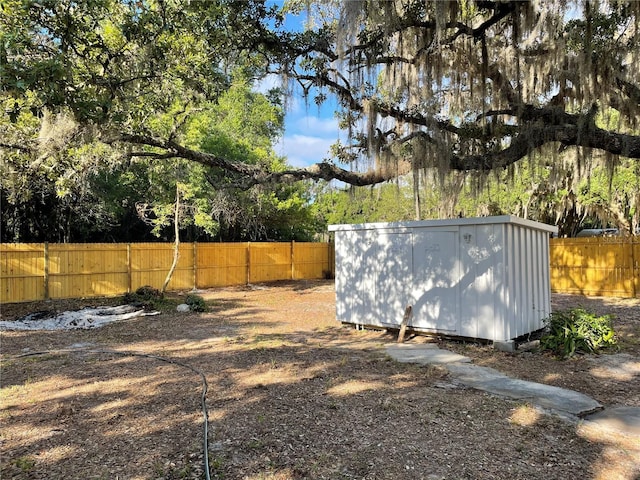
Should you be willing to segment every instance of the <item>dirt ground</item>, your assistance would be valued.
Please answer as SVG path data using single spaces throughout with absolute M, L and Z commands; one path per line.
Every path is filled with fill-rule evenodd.
M 640 439 L 597 431 L 540 412 L 525 404 L 454 386 L 441 368 L 395 363 L 384 353 L 384 344 L 395 341 L 394 334 L 355 330 L 336 323 L 333 282 L 317 281 L 201 291 L 211 310 L 207 313 L 166 313 L 114 323 L 99 329 L 61 332 L 1 332 L 0 449 L 0 478 L 5 479 L 161 479 L 203 478 L 204 425 L 202 407 L 204 373 L 207 385 L 209 467 L 212 478 L 259 480 L 320 479 L 640 479 Z M 565 362 L 535 351 L 495 352 L 490 346 L 423 337 L 410 338 L 409 342 L 438 341 L 442 346 L 472 357 L 475 363 L 490 366 L 517 377 L 579 390 L 606 405 L 640 406 L 640 301 L 553 295 L 553 309 L 579 305 L 599 313 L 613 313 L 621 347 L 617 355 L 580 356 Z M 2 320 L 12 319 L 31 311 L 69 309 L 87 305 L 114 304 L 114 299 L 2 305 Z

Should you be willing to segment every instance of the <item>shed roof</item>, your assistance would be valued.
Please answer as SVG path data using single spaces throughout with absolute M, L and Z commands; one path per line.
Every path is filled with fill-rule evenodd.
M 436 227 L 461 226 L 491 224 L 515 224 L 529 228 L 554 233 L 558 233 L 558 227 L 509 215 L 496 216 L 446 219 L 397 222 L 386 223 L 384 222 L 374 223 L 329 225 L 329 231 L 344 231 L 367 230 L 394 229 L 399 230 L 424 227 Z

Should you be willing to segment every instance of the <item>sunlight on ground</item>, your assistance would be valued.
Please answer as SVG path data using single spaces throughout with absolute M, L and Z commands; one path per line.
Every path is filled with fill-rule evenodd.
M 622 381 L 632 381 L 636 376 L 640 376 L 640 362 L 627 361 L 629 362 L 620 363 L 616 365 L 605 365 L 596 367 L 591 369 L 590 374 L 598 378 Z
M 77 453 L 77 448 L 69 445 L 63 446 L 58 446 L 45 450 L 39 451 L 38 456 L 38 461 L 55 462 L 59 462 L 71 457 Z
M 362 392 L 371 390 L 384 389 L 387 385 L 381 382 L 366 382 L 354 380 L 343 382 L 338 385 L 334 386 L 327 390 L 327 394 L 338 396 L 346 396 L 356 394 Z
M 291 372 L 285 369 L 281 369 L 274 365 L 273 368 L 269 368 L 269 370 L 259 372 L 251 371 L 236 375 L 236 377 L 238 384 L 247 387 L 252 387 L 260 385 L 287 384 L 296 383 L 299 379 L 295 372 Z
M 540 418 L 540 414 L 535 408 L 530 405 L 521 405 L 515 409 L 509 419 L 510 423 L 522 426 L 532 426 L 536 424 Z
M 578 427 L 577 431 L 578 435 L 592 442 L 602 444 L 602 451 L 599 458 L 593 463 L 594 480 L 627 480 L 640 478 L 640 438 L 629 435 L 630 436 L 608 432 L 604 433 L 601 429 L 587 424 L 583 424 Z
M 546 383 L 551 383 L 557 381 L 561 379 L 561 375 L 557 373 L 552 373 L 545 375 L 543 378 L 543 382 Z

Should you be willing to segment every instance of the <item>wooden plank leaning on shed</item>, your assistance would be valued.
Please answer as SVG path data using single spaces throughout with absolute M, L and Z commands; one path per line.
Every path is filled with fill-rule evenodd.
M 410 305 L 406 307 L 403 319 L 401 323 L 400 329 L 397 341 L 397 343 L 402 343 L 404 342 L 404 338 L 406 331 L 407 326 L 409 321 L 412 316 L 412 306 Z

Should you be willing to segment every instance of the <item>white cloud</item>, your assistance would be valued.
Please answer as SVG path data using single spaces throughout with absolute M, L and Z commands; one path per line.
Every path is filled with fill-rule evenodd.
M 289 120 L 287 124 L 288 129 L 303 133 L 308 132 L 320 136 L 333 138 L 334 140 L 338 138 L 340 130 L 338 124 L 338 120 L 334 118 L 320 118 L 316 116 L 305 116 L 298 118 Z
M 275 74 L 269 74 L 262 78 L 254 84 L 254 89 L 260 93 L 265 94 L 269 92 L 272 88 L 278 88 L 282 86 L 282 80 L 280 76 Z
M 328 138 L 297 134 L 283 137 L 275 147 L 277 153 L 286 157 L 289 165 L 296 167 L 305 167 L 321 161 L 328 156 L 329 147 L 337 140 L 336 136 Z

